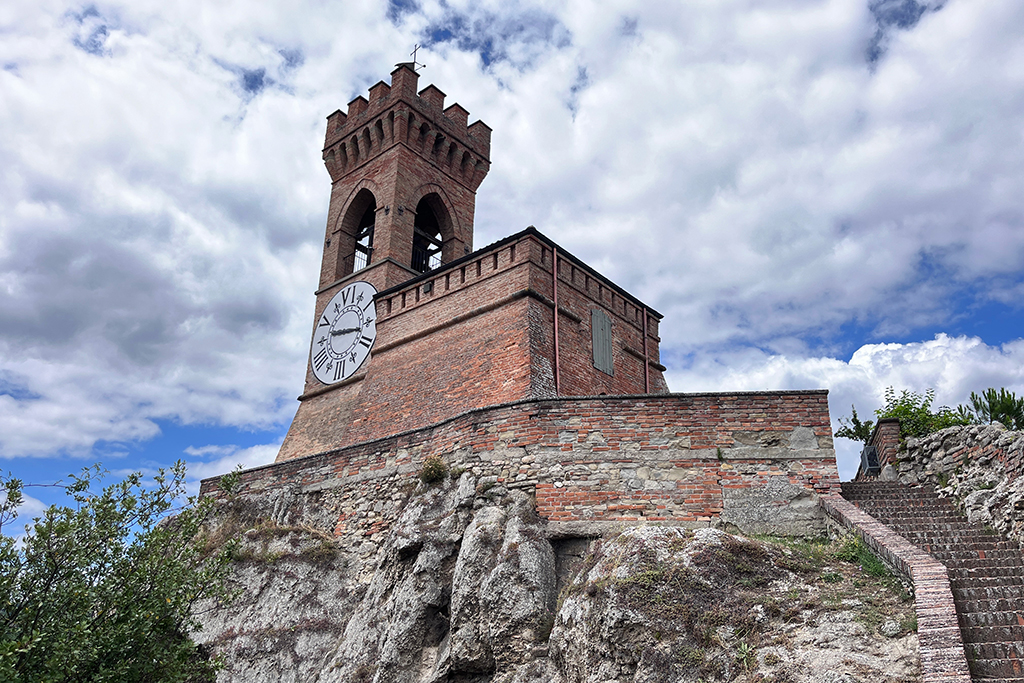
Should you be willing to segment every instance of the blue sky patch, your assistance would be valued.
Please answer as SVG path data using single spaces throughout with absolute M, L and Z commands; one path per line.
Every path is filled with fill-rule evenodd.
M 12 374 L 0 372 L 0 395 L 4 395 L 9 396 L 18 401 L 31 400 L 36 400 L 41 398 L 41 396 L 31 391 L 28 387 Z
M 277 51 L 284 61 L 284 70 L 291 70 L 297 68 L 303 64 L 305 60 L 305 54 L 299 49 L 282 49 Z
M 590 84 L 590 79 L 586 67 L 581 66 L 577 68 L 577 73 L 573 83 L 570 87 L 568 106 L 573 115 L 574 121 L 578 110 L 579 96 L 582 91 Z
M 498 61 L 507 61 L 520 69 L 528 66 L 539 52 L 550 47 L 564 47 L 572 43 L 568 29 L 553 15 L 533 10 L 508 18 L 489 12 L 461 13 L 450 10 L 440 21 L 430 25 L 424 31 L 423 43 L 428 46 L 441 43 L 452 43 L 460 50 L 479 54 L 485 68 Z
M 269 81 L 266 77 L 266 70 L 262 68 L 250 70 L 241 69 L 241 84 L 243 89 L 248 93 L 253 95 L 257 94 L 265 88 Z
M 214 58 L 214 62 L 219 66 L 235 75 L 238 80 L 238 85 L 248 100 L 257 95 L 268 87 L 276 85 L 276 81 L 268 75 L 266 67 L 248 68 L 233 64 Z
M 109 26 L 110 22 L 103 18 L 95 6 L 90 6 L 78 13 L 70 12 L 66 15 L 79 25 L 79 30 L 72 40 L 73 44 L 80 49 L 90 54 L 98 56 L 104 56 L 110 53 L 105 46 L 106 41 L 110 33 Z
M 876 22 L 877 28 L 867 50 L 867 61 L 873 64 L 881 58 L 885 51 L 885 44 L 888 37 L 893 30 L 907 30 L 912 29 L 926 12 L 939 10 L 944 6 L 944 1 L 922 2 L 915 0 L 872 0 L 869 4 L 869 9 Z
M 392 23 L 396 25 L 400 23 L 404 16 L 419 10 L 419 7 L 415 0 L 388 0 L 387 17 Z

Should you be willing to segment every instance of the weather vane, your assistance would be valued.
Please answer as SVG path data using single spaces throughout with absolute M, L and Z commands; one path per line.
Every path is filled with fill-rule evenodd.
M 414 71 L 418 71 L 418 70 L 426 67 L 426 64 L 420 63 L 417 62 L 417 53 L 421 46 L 414 44 L 414 50 L 410 53 L 413 58 L 413 67 Z

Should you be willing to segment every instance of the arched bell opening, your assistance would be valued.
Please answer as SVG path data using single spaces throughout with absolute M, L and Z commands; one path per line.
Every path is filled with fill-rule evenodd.
M 351 203 L 342 221 L 338 237 L 338 256 L 336 277 L 341 278 L 366 267 L 373 259 L 374 231 L 377 205 L 375 197 L 368 189 L 361 189 Z
M 423 273 L 438 267 L 442 264 L 442 251 L 445 241 L 451 237 L 451 222 L 448 212 L 437 193 L 431 193 L 422 198 L 416 206 L 411 268 L 416 271 Z

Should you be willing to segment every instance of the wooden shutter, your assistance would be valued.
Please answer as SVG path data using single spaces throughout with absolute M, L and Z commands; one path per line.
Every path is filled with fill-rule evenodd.
M 604 311 L 597 309 L 592 309 L 591 324 L 592 332 L 593 360 L 594 365 L 597 369 L 610 375 L 613 375 L 613 362 L 611 328 L 611 322 L 608 316 Z

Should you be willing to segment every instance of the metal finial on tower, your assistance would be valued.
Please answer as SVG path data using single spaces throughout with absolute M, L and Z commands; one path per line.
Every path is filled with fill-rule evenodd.
M 421 69 L 426 67 L 426 64 L 421 63 L 417 62 L 417 53 L 421 46 L 415 43 L 414 50 L 409 54 L 412 56 L 413 60 L 412 59 L 413 70 L 418 72 Z

